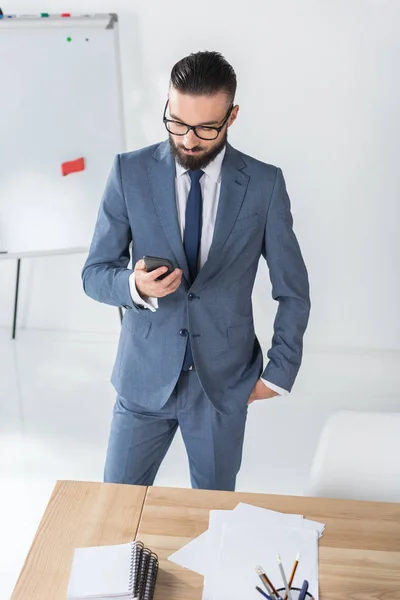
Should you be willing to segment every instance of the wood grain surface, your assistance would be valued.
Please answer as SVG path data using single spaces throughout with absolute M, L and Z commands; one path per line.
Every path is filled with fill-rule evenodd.
M 233 509 L 240 501 L 287 513 L 297 513 L 326 524 L 326 529 L 320 541 L 319 558 L 320 600 L 400 600 L 400 504 L 361 502 L 312 498 L 193 490 L 173 488 L 144 488 L 129 486 L 79 482 L 59 482 L 53 493 L 12 596 L 12 600 L 65 600 L 74 547 L 123 543 L 137 538 L 141 540 L 160 556 L 160 567 L 155 600 L 201 600 L 203 577 L 168 561 L 168 556 L 206 530 L 211 509 Z M 251 590 L 249 600 L 254 597 Z
M 74 548 L 97 545 L 104 545 L 124 543 L 135 539 L 146 493 L 145 487 L 66 481 L 57 483 L 39 527 L 12 596 L 12 600 L 65 600 L 67 591 Z
M 207 529 L 210 509 L 232 509 L 240 502 L 245 502 L 258 506 L 287 513 L 297 513 L 326 524 L 325 532 L 319 543 L 319 566 L 320 600 L 400 600 L 400 504 L 361 502 L 313 498 L 176 489 L 155 487 L 148 490 L 138 533 L 138 537 L 160 556 L 160 570 L 156 590 L 155 600 L 201 600 L 203 577 L 168 561 L 167 557 Z M 250 590 L 249 599 L 255 597 Z

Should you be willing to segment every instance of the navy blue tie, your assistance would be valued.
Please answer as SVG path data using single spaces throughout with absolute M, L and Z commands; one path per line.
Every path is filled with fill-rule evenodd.
M 199 256 L 202 227 L 202 198 L 200 180 L 203 174 L 202 170 L 188 171 L 191 181 L 191 186 L 187 202 L 186 209 L 184 238 L 183 242 L 191 278 L 191 283 L 193 283 L 198 273 Z M 188 341 L 182 370 L 187 371 L 193 364 L 193 357 L 191 349 L 190 338 Z

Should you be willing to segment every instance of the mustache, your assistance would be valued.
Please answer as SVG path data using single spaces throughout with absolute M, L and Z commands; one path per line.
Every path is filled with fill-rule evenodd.
M 202 151 L 205 149 L 201 146 L 196 146 L 192 148 L 187 148 L 183 145 L 181 144 L 179 147 L 180 149 L 185 150 L 189 150 L 193 152 L 197 152 Z

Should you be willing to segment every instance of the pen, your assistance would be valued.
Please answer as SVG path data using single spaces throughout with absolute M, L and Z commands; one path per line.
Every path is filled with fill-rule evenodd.
M 277 558 L 278 564 L 281 574 L 285 589 L 286 589 L 286 593 L 289 599 L 290 600 L 292 600 L 292 596 L 288 585 L 285 573 L 283 567 L 281 559 L 279 555 L 277 555 Z
M 268 600 L 272 600 L 270 596 L 265 593 L 259 586 L 256 586 L 256 590 L 263 596 Z
M 299 562 L 300 558 L 300 554 L 298 553 L 294 564 L 292 570 L 288 583 L 288 584 L 289 589 L 293 588 L 292 587 L 295 575 Z M 288 596 L 287 592 L 286 592 L 283 600 L 288 600 Z
M 306 598 L 307 593 L 309 584 L 308 585 L 308 581 L 304 580 L 301 590 L 299 594 L 298 600 L 305 600 Z

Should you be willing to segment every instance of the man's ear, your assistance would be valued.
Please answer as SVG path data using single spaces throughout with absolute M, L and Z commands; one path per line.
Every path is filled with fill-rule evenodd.
M 235 105 L 229 118 L 228 123 L 228 127 L 230 127 L 235 121 L 238 115 L 239 109 L 239 105 Z

